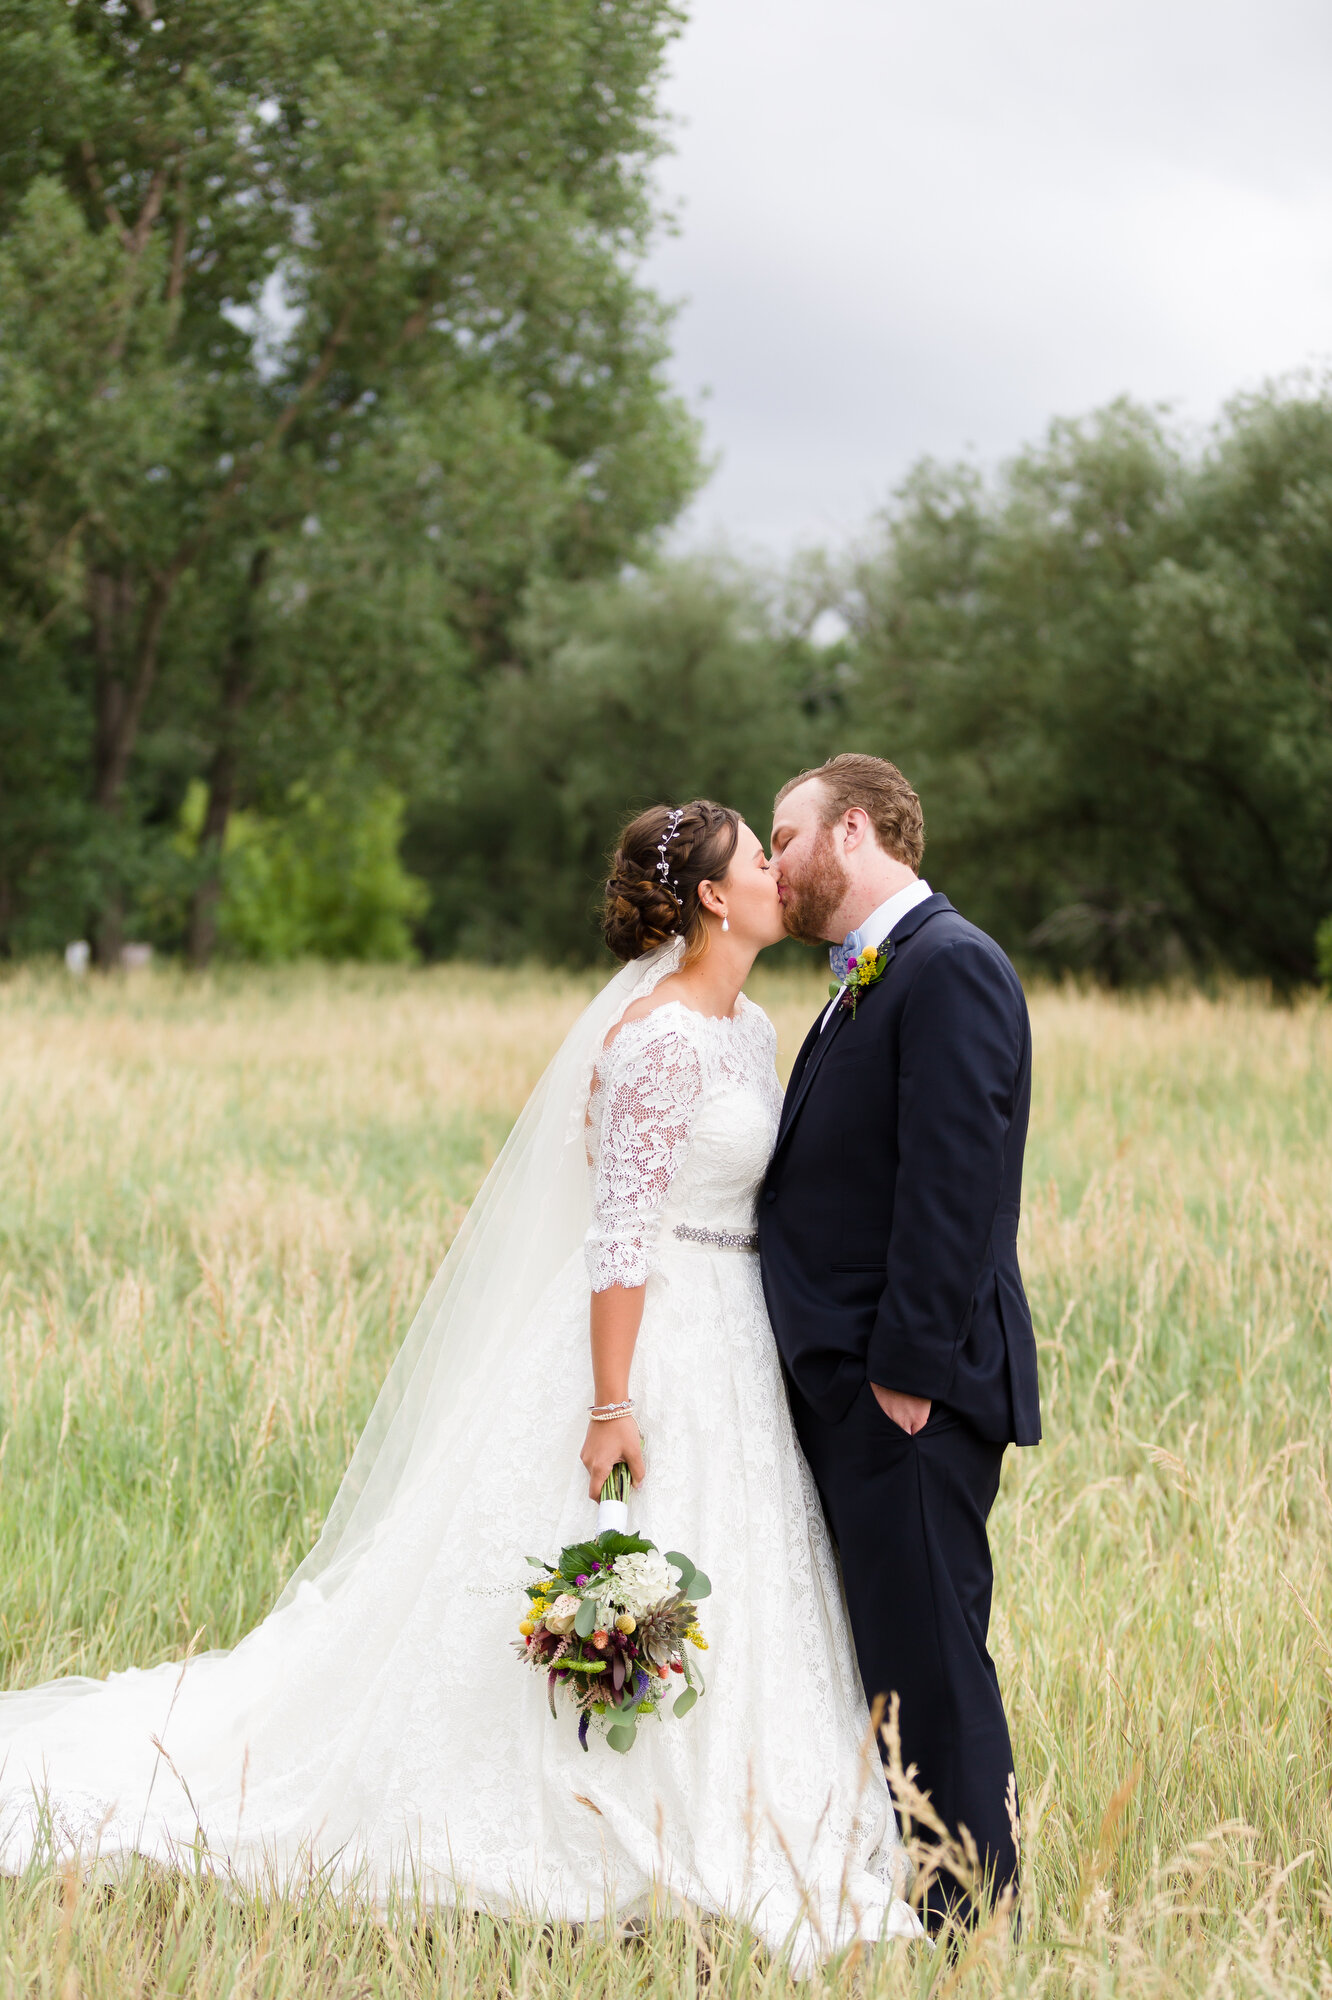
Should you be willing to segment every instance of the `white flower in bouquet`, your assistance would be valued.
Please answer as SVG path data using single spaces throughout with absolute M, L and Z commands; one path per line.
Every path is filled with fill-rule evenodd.
M 547 1630 L 561 1636 L 571 1634 L 580 1605 L 579 1597 L 571 1593 L 564 1593 L 557 1597 L 544 1613 L 542 1620 Z
M 682 1573 L 677 1566 L 670 1564 L 657 1549 L 622 1554 L 616 1558 L 612 1567 L 610 1597 L 625 1612 L 637 1618 L 644 1615 L 676 1591 Z

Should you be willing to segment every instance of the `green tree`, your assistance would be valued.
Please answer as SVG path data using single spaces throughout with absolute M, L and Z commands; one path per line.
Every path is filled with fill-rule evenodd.
M 1174 896 L 1210 952 L 1241 971 L 1265 973 L 1284 986 L 1315 976 L 1315 930 L 1332 901 L 1332 386 L 1297 385 L 1294 393 L 1248 397 L 1233 406 L 1226 426 L 1188 484 L 1181 509 L 1182 549 L 1160 561 L 1137 594 L 1133 679 L 1136 729 L 1132 744 L 1148 761 L 1154 789 L 1149 820 L 1172 868 Z
M 89 894 L 103 957 L 114 952 L 125 910 L 194 773 L 209 783 L 193 941 L 204 956 L 215 925 L 217 867 L 229 814 L 353 744 L 361 760 L 445 754 L 455 693 L 507 656 L 511 613 L 529 578 L 610 570 L 678 509 L 698 473 L 694 430 L 663 384 L 664 312 L 633 275 L 653 219 L 646 173 L 658 144 L 654 92 L 677 13 L 668 0 L 388 0 L 371 11 L 344 0 L 207 0 L 160 15 L 148 0 L 2 0 L 0 96 L 0 697 L 0 916 L 20 938 L 58 859 L 69 895 Z M 83 795 L 77 826 L 52 797 Z
M 503 958 L 534 952 L 559 960 L 585 960 L 597 951 L 596 915 L 608 851 L 626 815 L 656 801 L 710 795 L 741 810 L 766 840 L 775 789 L 796 770 L 834 748 L 844 710 L 844 648 L 816 644 L 811 632 L 836 586 L 815 564 L 777 585 L 728 562 L 696 560 L 660 563 L 627 578 L 538 590 L 517 640 L 521 660 L 489 683 L 478 706 L 470 755 L 447 794 L 417 810 L 405 845 L 409 866 L 430 883 L 433 900 L 421 932 L 428 951 Z
M 1316 935 L 1316 942 L 1319 976 L 1325 985 L 1332 989 L 1332 917 L 1327 917 L 1320 926 Z
M 1287 984 L 1313 976 L 1313 935 L 1332 893 L 1332 392 L 1299 384 L 1233 406 L 1203 454 L 1190 456 L 1155 414 L 1120 402 L 1082 424 L 1061 423 L 988 485 L 971 468 L 920 467 L 886 519 L 882 545 L 862 567 L 850 613 L 857 638 L 855 720 L 865 744 L 898 758 L 926 800 L 931 877 L 1011 949 L 1052 964 L 1085 964 L 1114 979 L 1215 962 Z
M 335 960 L 405 961 L 414 955 L 412 927 L 426 911 L 427 889 L 403 869 L 399 855 L 405 806 L 402 796 L 386 785 L 366 793 L 335 784 L 321 794 L 297 783 L 281 819 L 269 819 L 243 812 L 232 815 L 227 829 L 217 912 L 219 942 L 232 955 L 272 963 L 307 956 Z M 180 844 L 186 852 L 197 851 L 207 811 L 206 789 L 197 780 L 185 797 Z

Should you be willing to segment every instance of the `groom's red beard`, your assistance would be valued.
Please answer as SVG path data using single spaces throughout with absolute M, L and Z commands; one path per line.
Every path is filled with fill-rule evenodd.
M 786 894 L 782 906 L 783 921 L 788 935 L 805 942 L 818 943 L 833 940 L 832 919 L 848 894 L 850 879 L 833 846 L 832 828 L 823 828 L 818 842 L 810 856 L 798 885 L 786 879 Z

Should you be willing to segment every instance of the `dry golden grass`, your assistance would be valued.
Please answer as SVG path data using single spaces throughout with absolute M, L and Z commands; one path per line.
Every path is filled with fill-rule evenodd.
M 1251 993 L 1123 999 L 1069 990 L 1035 995 L 1036 1089 L 1021 1248 L 1042 1344 L 1047 1442 L 1009 1459 L 994 1525 L 998 1578 L 993 1642 L 1015 1727 L 1027 1825 L 1024 1941 L 989 1934 L 959 1963 L 899 1951 L 829 1968 L 828 1984 L 862 1992 L 1332 1995 L 1332 1507 L 1327 1470 L 1332 1411 L 1332 1010 L 1314 1001 L 1284 1010 Z M 198 1629 L 226 1644 L 258 1617 L 317 1526 L 397 1337 L 515 1112 L 590 986 L 574 977 L 448 969 L 226 974 L 202 983 L 167 973 L 85 984 L 27 971 L 0 985 L 0 1396 L 0 1640 L 6 1684 L 169 1657 Z M 404 1910 L 389 1924 L 315 1898 L 226 1899 L 210 1886 L 140 1873 L 111 1896 L 39 1876 L 0 1888 L 0 1989 L 22 1993 L 527 1994 L 786 1993 L 790 1982 L 736 1934 L 672 1919 L 617 1944 Z M 788 1062 L 818 999 L 818 980 L 759 975 Z

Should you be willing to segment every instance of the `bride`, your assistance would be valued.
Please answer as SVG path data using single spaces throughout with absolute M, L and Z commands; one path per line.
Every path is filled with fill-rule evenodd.
M 740 990 L 758 951 L 784 935 L 779 902 L 760 841 L 731 809 L 701 801 L 642 813 L 622 833 L 606 893 L 606 939 L 624 963 L 565 1039 L 477 1198 L 396 1359 L 317 1543 L 265 1621 L 234 1649 L 96 1680 L 72 1677 L 0 1696 L 0 1867 L 13 1872 L 46 1853 L 112 1867 L 132 1854 L 203 1864 L 247 1883 L 321 1880 L 383 1897 L 405 1879 L 433 1902 L 597 1923 L 646 1912 L 657 1892 L 741 1919 L 803 1967 L 856 1938 L 919 1934 L 889 1795 L 872 1744 L 828 1534 L 790 1420 L 754 1253 L 754 1203 L 781 1107 L 772 1024 Z M 687 1718 L 654 1720 L 623 1757 L 595 1733 L 585 1754 L 568 1711 L 551 1720 L 542 1683 L 513 1657 L 530 1555 L 546 1556 L 594 1531 L 592 1500 L 619 1459 L 634 1475 L 633 1523 L 661 1547 L 685 1549 L 709 1572 L 707 1694 Z

